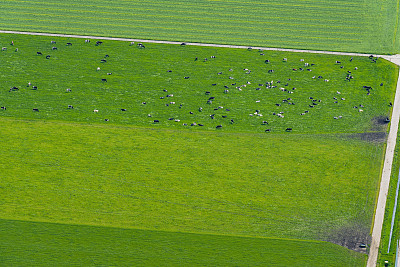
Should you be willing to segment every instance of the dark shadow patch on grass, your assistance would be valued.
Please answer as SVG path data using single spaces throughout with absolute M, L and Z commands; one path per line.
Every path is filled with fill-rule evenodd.
M 387 137 L 387 133 L 385 132 L 366 132 L 362 133 L 358 133 L 346 135 L 351 139 L 357 139 L 369 142 L 383 143 L 386 141 Z
M 379 131 L 385 132 L 387 131 L 388 123 L 391 121 L 388 121 L 389 118 L 390 117 L 381 115 L 382 116 L 375 116 L 371 121 L 371 131 Z
M 358 252 L 363 253 L 367 253 L 368 249 L 368 244 L 370 244 L 371 240 L 370 232 L 369 228 L 360 222 L 354 221 L 338 229 L 333 231 L 329 236 L 326 241 L 339 245 Z

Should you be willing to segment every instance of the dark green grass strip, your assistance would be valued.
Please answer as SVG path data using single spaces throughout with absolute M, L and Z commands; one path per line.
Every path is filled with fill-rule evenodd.
M 7 220 L 0 220 L 0 261 L 2 265 L 15 266 L 83 266 L 177 266 L 321 266 L 352 266 L 356 267 L 364 265 L 366 256 L 326 242 L 296 240 L 255 238 L 197 234 L 102 227 Z
M 386 126 L 379 121 L 379 116 L 387 116 L 391 109 L 389 105 L 393 98 L 398 71 L 394 65 L 381 58 L 375 63 L 366 57 L 357 57 L 343 56 L 235 49 L 157 44 L 147 44 L 144 50 L 125 42 L 106 41 L 100 46 L 96 46 L 94 41 L 86 43 L 81 39 L 2 34 L 0 38 L 0 46 L 9 49 L 0 53 L 0 65 L 4 70 L 0 77 L 0 106 L 5 106 L 8 110 L 0 110 L 0 116 L 41 119 L 50 119 L 83 122 L 108 123 L 141 126 L 154 126 L 153 120 L 159 120 L 157 127 L 193 130 L 197 129 L 189 126 L 194 122 L 205 126 L 201 129 L 216 131 L 216 125 L 222 125 L 221 131 L 240 132 L 263 132 L 267 129 L 281 133 L 288 127 L 299 133 L 308 133 L 385 131 Z M 345 78 L 350 70 L 354 78 L 349 83 Z M 372 86 L 370 96 L 362 86 Z M 272 81 L 274 88 L 267 88 L 266 83 Z M 39 89 L 35 90 L 28 86 L 28 81 Z M 278 112 L 283 112 L 284 118 L 277 116 Z M 19 90 L 9 92 L 15 85 Z M 107 62 L 100 62 L 108 54 Z M 33 112 L 32 108 L 38 108 L 41 112 Z M 211 103 L 206 101 L 211 97 L 215 97 Z M 66 42 L 71 42 L 72 46 L 66 46 Z M 75 109 L 68 109 L 68 105 L 72 105 Z M 224 93 L 227 86 L 230 92 Z M 338 59 L 342 64 L 335 64 Z M 93 113 L 94 108 L 100 113 Z M 13 40 L 14 46 L 9 45 Z M 289 59 L 284 63 L 283 58 Z M 69 87 L 72 91 L 66 92 Z M 267 121 L 268 125 L 261 123 Z

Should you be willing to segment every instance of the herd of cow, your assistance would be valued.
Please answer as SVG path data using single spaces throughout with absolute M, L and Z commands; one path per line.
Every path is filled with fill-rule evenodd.
M 207 110 L 214 110 L 213 114 L 205 114 L 211 121 L 208 123 L 202 123 L 194 122 L 181 124 L 184 126 L 203 126 L 206 124 L 210 125 L 212 120 L 214 120 L 218 111 L 223 110 L 229 113 L 230 109 L 217 105 L 213 108 L 209 108 L 217 103 L 216 96 L 211 96 L 213 90 L 208 89 L 205 93 L 204 104 L 208 106 Z M 296 87 L 288 86 L 292 79 L 288 78 L 283 81 L 278 80 L 274 81 L 260 82 L 255 90 L 259 91 L 263 89 L 278 90 L 284 94 L 292 94 L 296 91 Z M 232 89 L 240 92 L 253 83 L 249 81 L 241 82 L 236 81 L 232 74 L 227 75 L 227 80 L 223 86 L 223 94 L 230 94 Z M 309 109 L 312 109 L 320 104 L 323 100 L 308 96 L 309 100 L 307 108 L 298 115 L 305 116 L 310 112 Z M 304 62 L 304 59 L 299 59 L 303 67 L 291 69 L 293 72 L 306 71 L 312 71 L 311 67 L 315 66 L 315 64 Z M 281 103 L 275 103 L 276 108 L 284 105 L 296 105 L 295 101 L 290 97 L 284 96 Z M 335 96 L 333 96 L 333 103 L 337 103 L 340 101 L 345 101 L 345 97 L 340 97 L 341 92 L 337 91 Z M 284 118 L 285 116 L 283 111 L 273 111 L 269 114 L 277 117 Z M 345 79 L 350 82 L 355 77 L 350 70 L 346 72 Z M 254 117 L 261 117 L 264 115 L 257 109 L 254 113 L 250 113 L 249 116 Z M 319 75 L 315 75 L 311 79 L 322 80 L 329 83 L 329 80 Z M 169 98 L 170 100 L 175 98 L 173 94 L 168 93 L 165 96 L 161 96 L 160 99 Z M 227 118 L 230 125 L 235 123 L 234 118 L 230 118 L 226 115 L 220 115 L 224 118 Z M 360 112 L 363 112 L 364 105 L 360 104 L 353 107 Z M 99 62 L 106 65 L 109 55 L 105 55 Z M 364 86 L 368 96 L 371 93 L 372 86 Z M 13 86 L 9 89 L 9 92 L 18 91 L 19 87 Z M 145 49 L 145 45 L 139 42 L 136 46 L 140 49 Z M 38 90 L 37 86 L 34 86 L 29 82 L 27 86 L 34 90 Z M 173 100 L 163 104 L 166 106 L 171 106 L 175 104 Z M 161 122 L 160 118 L 156 119 L 152 119 L 152 123 L 157 124 Z M 179 118 L 167 118 L 171 121 L 180 122 Z M 246 68 L 243 70 L 245 74 L 250 74 L 252 71 Z M 217 129 L 222 129 L 222 123 L 213 126 Z M 334 63 L 342 68 L 344 67 L 339 60 Z M 37 51 L 36 56 L 43 56 L 42 51 Z M 332 117 L 334 119 L 340 119 L 344 117 L 340 115 Z M 263 120 L 261 125 L 269 125 L 268 121 Z M 266 59 L 263 64 L 270 65 L 270 60 Z M 203 112 L 203 107 L 199 106 L 197 112 Z M 292 127 L 286 127 L 287 133 L 292 131 Z M 271 74 L 275 72 L 272 68 L 266 72 Z M 98 46 L 102 44 L 102 41 L 97 41 L 95 45 Z M 101 77 L 101 82 L 106 83 L 107 79 Z M 217 83 L 212 83 L 212 87 L 218 88 Z M 39 108 L 33 108 L 33 112 L 39 112 Z M 272 128 L 267 128 L 264 132 L 271 132 Z M 190 80 L 190 76 L 184 76 L 183 79 Z M 232 73 L 233 69 L 228 69 L 227 74 Z M 371 56 L 371 62 L 378 60 Z M 56 41 L 51 41 L 51 45 L 56 45 Z M 72 43 L 68 42 L 65 46 L 72 46 Z M 57 50 L 57 46 L 53 46 L 51 50 Z M 45 55 L 46 59 L 50 59 L 51 55 Z M 219 72 L 215 74 L 218 76 L 223 74 L 223 72 Z M 73 109 L 73 105 L 68 105 L 68 109 Z M 208 61 L 208 57 L 201 60 L 204 62 Z M 67 87 L 66 92 L 70 93 L 71 89 Z M 288 58 L 283 58 L 282 61 L 287 62 Z M 193 61 L 200 61 L 196 56 Z M 211 60 L 216 58 L 216 56 L 210 56 Z M 121 108 L 120 111 L 128 111 L 124 108 Z M 90 40 L 85 40 L 85 43 L 90 43 Z M 179 106 L 180 110 L 184 104 L 180 104 Z M 92 112 L 98 113 L 98 108 Z M 189 114 L 194 114 L 194 111 L 189 111 Z M 168 73 L 174 72 L 171 70 L 167 70 Z M 0 109 L 7 110 L 4 106 Z M 260 49 L 260 55 L 264 55 Z M 141 102 L 143 106 L 147 102 Z M 149 113 L 147 117 L 153 117 Z M 131 46 L 136 44 L 132 41 Z M 5 51 L 8 49 L 4 48 L 1 50 Z M 97 72 L 102 68 L 98 67 Z M 110 71 L 107 75 L 112 75 Z M 167 92 L 167 88 L 162 91 Z M 261 100 L 256 100 L 257 104 Z M 106 122 L 110 119 L 104 119 Z M 184 46 L 185 42 L 180 45 Z M 351 57 L 350 62 L 354 59 Z M 11 45 L 15 45 L 12 41 Z M 17 48 L 14 52 L 18 52 Z M 357 71 L 357 67 L 353 69 Z

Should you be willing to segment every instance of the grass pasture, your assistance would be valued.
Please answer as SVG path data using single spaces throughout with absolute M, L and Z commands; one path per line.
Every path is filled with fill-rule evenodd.
M 365 256 L 330 243 L 317 241 L 292 240 L 265 238 L 255 238 L 168 232 L 104 227 L 68 225 L 47 223 L 0 220 L 0 233 L 3 238 L 0 247 L 0 261 L 5 265 L 30 265 L 41 266 L 45 265 L 70 266 L 84 265 L 89 266 L 97 265 L 128 266 L 171 266 L 175 265 L 192 266 L 315 266 L 362 266 L 365 260 Z M 326 252 L 323 254 L 318 252 L 322 250 Z
M 398 72 L 394 65 L 380 58 L 376 63 L 365 57 L 355 57 L 350 63 L 351 57 L 343 56 L 247 50 L 156 44 L 147 44 L 144 50 L 125 42 L 107 41 L 97 47 L 94 42 L 87 44 L 81 39 L 72 39 L 2 34 L 0 45 L 9 49 L 0 53 L 2 64 L 7 70 L 1 74 L 0 106 L 5 106 L 8 110 L 0 110 L 0 116 L 35 119 L 50 119 L 79 122 L 100 123 L 119 124 L 154 127 L 154 120 L 159 120 L 157 127 L 197 130 L 201 126 L 189 127 L 194 123 L 203 125 L 202 130 L 215 130 L 216 125 L 223 125 L 220 130 L 234 132 L 263 132 L 267 129 L 281 134 L 287 127 L 298 133 L 319 133 L 385 131 L 382 120 L 391 113 L 389 103 L 393 98 Z M 350 82 L 346 80 L 349 71 L 354 78 Z M 372 87 L 369 95 L 364 86 Z M 17 86 L 18 91 L 8 90 Z M 31 112 L 36 107 L 40 112 Z M 68 105 L 72 105 L 75 109 L 68 109 Z M 54 38 L 57 44 L 50 44 Z M 68 41 L 73 46 L 65 46 Z M 38 86 L 37 91 L 31 86 Z M 72 92 L 65 92 L 69 87 Z M 262 123 L 267 120 L 268 126 Z M 9 45 L 14 40 L 14 46 Z
M 318 1 L 316 0 L 304 1 L 286 0 L 282 1 L 262 1 L 258 0 L 242 1 L 218 1 L 204 0 L 192 1 L 182 0 L 166 1 L 125 1 L 121 0 L 109 2 L 94 0 L 82 2 L 72 0 L 62 1 L 53 0 L 47 1 L 39 1 L 1 0 L 0 20 L 1 30 L 14 30 L 91 35 L 166 40 L 247 45 L 256 46 L 356 52 L 387 54 L 399 52 L 398 22 L 399 0 L 389 1 L 357 0 Z
M 326 243 L 312 242 L 306 240 L 326 240 L 337 243 L 354 238 L 359 242 L 367 242 L 373 215 L 383 156 L 387 127 L 383 120 L 390 115 L 398 69 L 389 62 L 379 59 L 375 62 L 367 57 L 338 56 L 170 45 L 144 44 L 147 48 L 142 49 L 125 42 L 104 41 L 101 45 L 79 39 L 0 34 L 0 46 L 8 49 L 0 52 L 0 107 L 1 144 L 0 217 L 5 228 L 15 225 L 15 231 L 25 231 L 29 224 L 51 229 L 62 234 L 71 230 L 46 223 L 85 225 L 75 231 L 90 232 L 89 226 L 113 227 L 132 230 L 196 233 L 203 241 L 213 237 L 207 235 L 243 236 L 268 247 L 262 257 L 267 258 L 281 255 L 275 250 L 287 251 L 287 246 L 299 246 L 288 260 L 304 259 L 306 266 L 310 256 L 323 247 L 326 251 L 317 258 L 330 263 L 336 257 L 352 267 L 366 258 Z M 265 238 L 274 238 L 274 249 L 264 244 Z M 254 250 L 244 238 L 238 247 L 249 247 L 249 252 Z M 38 224 L 25 222 L 25 226 L 12 220 L 43 222 Z M 231 263 L 241 259 L 240 252 L 237 259 L 220 258 Z M 16 249 L 25 249 L 29 244 L 21 242 Z M 121 229 L 111 234 L 119 240 Z M 92 249 L 83 238 L 82 246 L 88 246 L 89 255 Z M 354 79 L 345 80 L 349 70 Z M 14 237 L 10 234 L 7 242 L 12 243 Z M 369 95 L 363 86 L 371 86 Z M 7 261 L 16 261 L 11 254 Z M 186 256 L 178 253 L 176 260 Z M 284 130 L 289 127 L 293 128 L 292 133 Z M 181 237 L 190 241 L 193 237 Z

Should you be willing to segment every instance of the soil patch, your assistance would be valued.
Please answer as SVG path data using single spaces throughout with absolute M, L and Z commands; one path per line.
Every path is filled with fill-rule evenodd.
M 364 132 L 366 133 L 361 133 L 349 134 L 348 137 L 352 139 L 357 139 L 369 142 L 373 142 L 382 143 L 386 141 L 387 137 L 387 133 L 385 132 Z
M 387 130 L 388 125 L 390 121 L 388 121 L 389 119 L 389 117 L 385 116 L 375 116 L 371 121 L 371 131 L 381 131 L 386 132 Z

